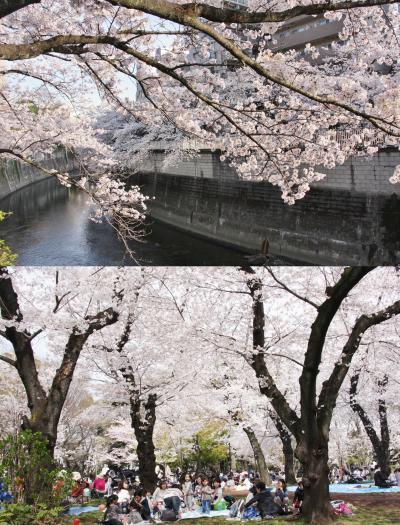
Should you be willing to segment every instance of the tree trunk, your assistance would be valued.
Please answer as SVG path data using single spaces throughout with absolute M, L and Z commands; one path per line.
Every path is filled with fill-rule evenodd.
M 157 483 L 157 477 L 155 472 L 156 464 L 155 449 L 153 439 L 153 435 L 156 418 L 156 402 L 157 398 L 156 394 L 149 394 L 146 401 L 142 400 L 139 395 L 133 395 L 130 400 L 131 416 L 132 425 L 138 445 L 137 446 L 137 451 L 139 466 L 139 475 L 142 486 L 144 490 L 153 492 Z
M 284 426 L 279 417 L 274 410 L 270 410 L 269 414 L 278 432 L 280 439 L 282 443 L 284 458 L 285 476 L 285 480 L 287 484 L 296 484 L 296 479 L 294 471 L 294 453 L 291 439 L 291 435 L 285 426 Z
M 296 478 L 294 470 L 294 453 L 290 438 L 290 436 L 288 442 L 283 443 L 283 450 L 285 465 L 285 480 L 287 484 L 296 484 Z
M 386 374 L 383 379 L 377 382 L 380 392 L 380 397 L 378 400 L 378 409 L 380 429 L 380 438 L 375 430 L 372 422 L 365 410 L 357 401 L 357 391 L 361 370 L 356 370 L 350 380 L 350 405 L 352 409 L 359 417 L 362 423 L 366 433 L 372 445 L 375 459 L 379 467 L 384 474 L 389 475 L 390 463 L 390 436 L 388 424 L 386 403 L 383 397 L 388 381 Z
M 248 437 L 251 446 L 253 451 L 254 456 L 258 471 L 260 475 L 260 479 L 268 485 L 271 485 L 271 480 L 265 459 L 265 457 L 260 444 L 252 428 L 250 427 L 242 428 Z
M 310 449 L 310 440 L 306 440 L 296 447 L 296 454 L 302 465 L 304 473 L 304 500 L 302 510 L 304 516 L 307 523 L 314 525 L 325 525 L 333 521 L 335 517 L 332 506 L 330 502 L 329 485 L 328 450 L 328 443 L 323 443 L 317 448 L 314 446 Z

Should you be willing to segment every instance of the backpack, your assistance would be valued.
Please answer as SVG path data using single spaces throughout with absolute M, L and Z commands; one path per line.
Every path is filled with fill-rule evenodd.
M 162 522 L 168 522 L 175 521 L 177 520 L 177 516 L 174 510 L 168 509 L 164 509 L 161 514 L 160 519 Z

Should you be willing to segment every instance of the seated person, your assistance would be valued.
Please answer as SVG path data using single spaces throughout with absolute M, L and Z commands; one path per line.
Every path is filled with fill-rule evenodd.
M 170 510 L 174 510 L 177 515 L 179 514 L 180 510 L 181 501 L 183 498 L 183 494 L 179 488 L 175 486 L 168 487 L 167 480 L 161 480 L 159 486 L 155 491 L 153 497 L 157 509 L 160 511 L 160 503 L 163 503 L 166 509 Z
M 118 497 L 115 493 L 107 498 L 107 502 L 103 522 L 106 525 L 123 525 L 123 522 L 120 520 L 119 513 Z
M 386 472 L 382 469 L 382 470 L 378 467 L 375 472 L 374 475 L 374 482 L 377 487 L 382 488 L 390 488 L 391 484 L 388 479 L 388 475 L 391 474 Z
M 246 490 L 250 490 L 250 489 L 252 485 L 248 476 L 248 474 L 249 473 L 245 472 L 243 473 L 243 477 L 240 484 L 241 488 L 245 489 Z
M 143 496 L 143 490 L 138 490 L 134 492 L 134 497 L 130 504 L 130 508 L 132 508 L 140 513 L 142 520 L 146 521 L 150 519 L 151 513 L 149 503 L 147 498 Z
M 294 509 L 298 509 L 299 512 L 303 511 L 301 509 L 303 504 L 304 496 L 304 486 L 303 481 L 299 481 L 298 486 L 295 492 L 293 501 L 293 505 Z
M 129 507 L 128 524 L 130 525 L 134 525 L 143 521 L 144 521 L 142 516 L 140 512 L 140 508 L 141 508 L 140 504 L 136 502 L 135 498 L 130 502 Z
M 256 493 L 254 497 L 247 502 L 244 507 L 245 509 L 249 507 L 254 504 L 256 504 L 258 512 L 260 513 L 262 520 L 268 516 L 275 516 L 283 513 L 282 508 L 274 502 L 274 498 L 272 494 L 270 489 L 267 489 L 264 482 L 260 481 L 255 484 L 256 489 Z
M 79 502 L 83 503 L 84 495 L 84 489 L 86 485 L 85 484 L 82 480 L 76 480 L 71 492 L 71 497 Z
M 127 481 L 122 481 L 119 483 L 117 497 L 118 495 L 118 502 L 120 509 L 122 513 L 127 514 L 128 512 L 129 503 L 131 499 L 131 497 L 129 491 L 129 485 Z
M 281 479 L 279 479 L 276 487 L 274 500 L 276 504 L 277 504 L 287 512 L 287 506 L 289 501 L 287 488 L 285 480 Z

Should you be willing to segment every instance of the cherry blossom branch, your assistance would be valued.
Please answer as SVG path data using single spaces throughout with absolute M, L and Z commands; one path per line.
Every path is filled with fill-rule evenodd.
M 303 420 L 307 422 L 309 414 L 314 414 L 316 409 L 316 387 L 317 379 L 327 332 L 338 310 L 348 294 L 374 267 L 345 268 L 336 284 L 330 289 L 330 296 L 319 306 L 317 315 L 312 325 L 304 361 L 304 367 L 300 378 L 301 400 L 301 411 Z M 320 404 L 321 408 L 325 404 L 321 400 Z M 324 408 L 323 412 L 325 415 L 326 411 Z
M 93 36 L 87 35 L 61 35 L 29 44 L 0 44 L 0 59 L 7 60 L 19 60 L 33 58 L 49 52 L 80 54 L 90 52 L 83 46 L 91 44 L 109 44 L 166 74 L 177 81 L 195 96 L 220 113 L 237 129 L 251 140 L 268 156 L 269 154 L 263 146 L 251 136 L 219 107 L 217 103 L 196 90 L 185 78 L 179 75 L 169 67 L 141 52 L 129 47 L 127 43 L 115 37 L 104 35 Z M 289 90 L 301 95 L 308 99 L 323 105 L 336 107 L 367 121 L 374 127 L 385 133 L 396 137 L 400 136 L 393 128 L 400 129 L 399 126 L 381 117 L 367 113 L 333 98 L 327 98 L 312 93 L 270 73 L 266 68 L 249 56 L 231 40 L 225 37 L 212 27 L 193 18 L 186 20 L 186 24 L 209 36 L 243 64 L 247 66 L 266 79 Z
M 260 392 L 267 397 L 278 414 L 287 427 L 295 436 L 299 436 L 300 428 L 300 419 L 296 413 L 290 405 L 282 392 L 278 387 L 272 376 L 266 363 L 264 350 L 265 344 L 265 318 L 264 305 L 262 296 L 263 286 L 262 282 L 257 276 L 248 278 L 246 284 L 252 298 L 253 322 L 253 339 L 252 343 L 253 349 L 253 355 L 247 358 L 247 360 L 255 372 L 259 383 Z
M 141 89 L 145 98 L 148 100 L 151 105 L 165 117 L 167 121 L 171 123 L 176 129 L 180 130 L 183 134 L 193 136 L 193 134 L 190 134 L 185 130 L 167 113 L 165 109 L 159 106 L 149 94 L 144 84 L 144 81 L 138 78 L 135 74 L 120 66 L 115 61 L 98 52 L 94 54 L 99 57 L 102 61 L 106 62 L 117 71 L 133 79 L 137 82 Z M 118 96 L 114 94 L 114 98 L 121 107 L 125 109 L 125 107 L 122 102 L 121 103 Z M 126 110 L 131 114 L 132 114 L 132 110 Z
M 303 15 L 315 15 L 322 14 L 328 11 L 334 11 L 386 5 L 398 3 L 398 0 L 346 0 L 338 2 L 330 1 L 308 5 L 295 6 L 295 7 L 282 11 L 269 10 L 256 12 L 248 10 L 237 10 L 233 9 L 216 7 L 203 3 L 195 3 L 179 4 L 170 1 L 152 0 L 106 0 L 111 4 L 138 10 L 164 18 L 185 24 L 186 18 L 202 18 L 212 22 L 227 23 L 250 24 L 255 24 L 269 22 L 282 22 Z
M 227 38 L 210 26 L 195 19 L 191 20 L 186 23 L 196 29 L 210 36 L 233 56 L 239 60 L 244 65 L 246 65 L 263 77 L 277 85 L 284 87 L 309 99 L 324 105 L 337 107 L 342 109 L 369 122 L 376 128 L 390 135 L 400 137 L 400 133 L 397 133 L 383 126 L 380 122 L 392 127 L 400 129 L 400 127 L 382 118 L 359 110 L 347 104 L 332 98 L 327 98 L 317 95 L 297 86 L 291 82 L 273 75 L 263 66 L 255 60 L 250 57 L 231 40 Z
M 1 70 L 0 75 L 19 75 L 30 78 L 40 81 L 45 85 L 49 85 L 70 101 L 71 101 L 70 95 L 64 91 L 61 87 L 50 80 L 44 78 L 36 74 L 34 74 L 28 71 L 13 69 L 8 69 L 6 70 Z
M 318 409 L 321 413 L 320 418 L 321 423 L 325 426 L 329 422 L 334 408 L 339 390 L 347 374 L 354 355 L 358 349 L 363 335 L 370 327 L 380 324 L 395 316 L 400 314 L 400 299 L 386 308 L 374 313 L 368 315 L 364 314 L 357 319 L 346 343 L 343 348 L 342 353 L 331 374 L 328 380 L 323 383 L 318 403 Z

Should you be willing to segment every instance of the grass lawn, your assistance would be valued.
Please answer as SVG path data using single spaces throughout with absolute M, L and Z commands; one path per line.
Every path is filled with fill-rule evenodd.
M 374 509 L 358 506 L 355 515 L 338 519 L 337 524 L 340 525 L 400 525 L 400 507 L 375 507 Z M 183 520 L 184 525 L 199 525 L 200 520 L 202 524 L 217 525 L 227 525 L 241 522 L 231 521 L 216 517 L 218 518 L 205 518 L 193 520 Z M 82 525 L 98 525 L 98 521 L 101 517 L 101 513 L 96 512 L 92 513 L 88 513 L 78 516 Z M 282 525 L 286 523 L 302 523 L 301 519 L 292 520 L 281 518 L 275 520 L 259 521 L 249 522 L 255 525 Z M 62 525 L 72 525 L 74 516 L 63 517 Z

